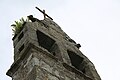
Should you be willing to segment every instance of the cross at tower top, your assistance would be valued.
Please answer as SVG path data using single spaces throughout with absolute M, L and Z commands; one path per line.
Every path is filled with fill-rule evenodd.
M 37 7 L 34 8 L 38 9 L 42 14 L 43 12 L 44 18 L 45 20 L 46 16 L 52 20 L 53 20 L 50 16 L 45 13 L 45 10 L 42 10 Z

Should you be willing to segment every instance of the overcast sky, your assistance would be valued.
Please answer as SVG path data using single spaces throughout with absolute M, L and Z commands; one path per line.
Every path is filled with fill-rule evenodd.
M 15 20 L 19 20 L 22 16 L 23 17 L 27 16 L 31 14 L 35 17 L 40 18 L 38 19 L 43 19 L 43 15 L 37 10 L 34 8 L 37 6 L 42 9 L 45 9 L 47 14 L 49 14 L 54 20 L 58 25 L 60 25 L 63 30 L 73 39 L 78 43 L 80 43 L 82 46 L 80 50 L 93 62 L 98 72 L 102 79 L 103 80 L 120 80 L 120 52 L 120 0 L 0 0 L 0 46 L 0 80 L 13 80 L 5 74 L 10 67 L 13 62 L 13 56 L 12 31 L 10 25 L 14 23 Z

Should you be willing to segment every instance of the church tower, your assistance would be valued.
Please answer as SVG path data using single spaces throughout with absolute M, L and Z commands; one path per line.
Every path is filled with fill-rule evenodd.
M 14 62 L 9 69 L 6 74 L 11 77 L 12 77 L 12 80 L 101 80 L 92 62 L 79 50 L 80 44 L 78 44 L 73 40 L 61 29 L 59 25 L 58 25 L 52 20 L 48 18 L 43 19 L 45 20 L 40 20 L 36 19 L 36 21 L 32 22 L 26 22 L 23 26 L 23 27 L 21 31 L 18 35 L 13 37 L 14 53 Z

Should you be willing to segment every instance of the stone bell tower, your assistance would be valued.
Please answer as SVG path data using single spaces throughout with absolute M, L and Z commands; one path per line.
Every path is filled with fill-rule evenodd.
M 92 62 L 84 55 L 82 53 L 79 49 L 80 45 L 76 44 L 76 42 L 69 37 L 60 27 L 60 26 L 55 23 L 54 21 L 49 18 L 45 18 L 44 20 L 39 20 L 35 18 L 33 18 L 37 20 L 33 22 L 28 22 L 23 25 L 23 28 L 19 34 L 13 38 L 14 50 L 14 62 L 10 68 L 7 73 L 8 76 L 12 77 L 12 80 L 101 80 Z

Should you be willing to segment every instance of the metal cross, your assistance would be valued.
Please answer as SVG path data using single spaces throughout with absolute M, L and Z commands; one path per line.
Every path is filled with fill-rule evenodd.
M 37 7 L 34 8 L 38 9 L 42 14 L 43 12 L 44 18 L 45 20 L 46 16 L 52 20 L 53 20 L 50 16 L 45 13 L 45 10 L 41 11 L 43 10 L 41 10 Z

